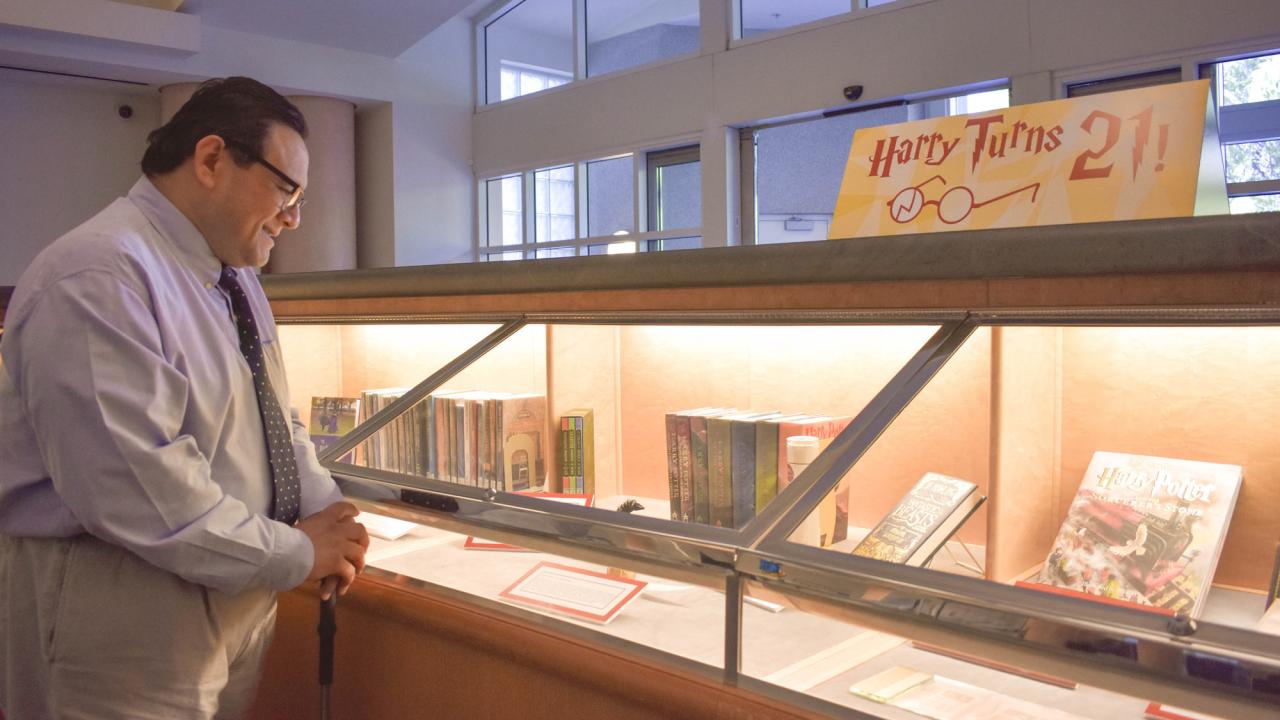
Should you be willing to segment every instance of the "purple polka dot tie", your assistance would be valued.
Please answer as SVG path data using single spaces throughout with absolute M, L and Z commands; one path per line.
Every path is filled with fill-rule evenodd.
M 237 279 L 234 268 L 224 267 L 218 283 L 229 295 L 239 337 L 240 348 L 252 374 L 265 436 L 270 468 L 274 483 L 271 518 L 292 525 L 298 520 L 300 507 L 300 485 L 298 469 L 293 449 L 291 429 L 285 418 L 263 362 L 263 353 L 254 315 L 247 297 Z

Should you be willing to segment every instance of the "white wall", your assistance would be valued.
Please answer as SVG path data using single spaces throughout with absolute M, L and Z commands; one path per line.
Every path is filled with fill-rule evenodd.
M 455 18 L 440 27 L 400 57 L 397 63 L 396 101 L 392 105 L 394 162 L 395 266 L 471 261 L 474 226 L 473 177 L 471 166 L 471 120 L 473 108 L 472 88 L 474 84 L 471 23 Z
M 1 71 L 0 82 L 0 285 L 14 285 L 23 269 L 48 244 L 87 219 L 116 198 L 124 195 L 141 175 L 139 164 L 144 150 L 146 134 L 157 125 L 159 116 L 158 96 L 125 85 L 90 82 L 53 81 L 28 73 Z M 134 109 L 131 119 L 122 119 L 116 110 L 125 103 Z
M 362 267 L 470 259 L 472 216 L 472 174 L 469 168 L 473 72 L 470 24 L 462 19 L 445 24 L 397 59 L 205 26 L 197 28 L 198 43 L 183 35 L 177 43 L 166 13 L 109 2 L 80 3 L 78 13 L 51 12 L 45 4 L 66 5 L 76 0 L 4 0 L 0 12 L 0 65 L 80 74 L 153 84 L 141 91 L 154 98 L 154 86 L 236 74 L 253 76 L 285 93 L 338 97 L 357 103 L 358 247 Z M 144 145 L 140 136 L 131 145 L 116 139 L 115 117 L 76 125 L 78 113 L 62 118 L 61 104 L 49 104 L 44 119 L 23 124 L 23 154 L 11 153 L 10 114 L 28 105 L 25 98 L 38 84 L 21 78 L 0 85 L 0 147 L 6 150 L 0 168 L 0 260 L 0 285 L 11 284 L 37 250 L 57 236 L 18 242 L 10 229 L 56 212 L 70 227 L 87 217 L 120 192 L 121 181 L 112 181 L 124 168 L 123 190 L 133 181 Z M 74 188 L 93 185 L 99 191 L 56 193 L 74 202 L 57 209 L 31 211 L 7 188 L 67 188 L 61 175 L 74 166 L 82 170 Z M 81 154 L 77 167 L 59 147 L 62 133 L 74 134 L 76 143 L 93 145 L 97 155 Z M 158 110 L 134 116 L 141 135 L 156 126 Z M 32 157 L 52 154 L 64 161 L 44 166 Z

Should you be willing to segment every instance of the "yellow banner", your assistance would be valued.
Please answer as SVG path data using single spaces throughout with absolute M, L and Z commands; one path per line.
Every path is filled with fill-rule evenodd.
M 1183 216 L 1208 210 L 1226 212 L 1225 187 L 1213 118 L 1209 110 L 1208 81 L 1203 80 L 1019 106 L 965 116 L 952 116 L 859 130 L 854 135 L 829 235 L 833 238 Z

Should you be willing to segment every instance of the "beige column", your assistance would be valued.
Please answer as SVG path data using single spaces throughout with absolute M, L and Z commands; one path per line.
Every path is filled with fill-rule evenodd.
M 300 228 L 282 234 L 272 253 L 266 272 L 278 273 L 355 269 L 357 264 L 356 232 L 355 143 L 354 104 L 345 101 L 315 96 L 296 96 L 288 98 L 304 113 L 309 130 L 307 145 L 310 156 L 309 179 L 305 195 L 308 204 L 303 208 Z

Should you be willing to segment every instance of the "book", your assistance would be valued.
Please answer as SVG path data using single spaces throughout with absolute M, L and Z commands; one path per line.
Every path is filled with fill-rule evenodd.
M 756 485 L 757 423 L 772 418 L 780 417 L 780 413 L 755 414 L 746 419 L 730 421 L 730 455 L 731 461 L 730 472 L 734 527 L 739 528 L 744 527 L 757 513 L 756 501 L 757 489 Z
M 758 514 L 776 497 L 779 489 L 779 478 L 778 474 L 779 464 L 779 423 L 787 421 L 802 419 L 805 415 L 787 415 L 759 420 L 756 424 L 755 491 L 755 509 Z
M 574 418 L 576 435 L 576 476 L 577 480 L 575 488 L 577 492 L 594 495 L 596 482 L 595 475 L 595 461 L 594 439 L 595 435 L 593 410 L 587 408 L 578 408 L 568 411 L 567 415 Z
M 1039 584 L 1198 617 L 1203 607 L 1242 480 L 1242 467 L 1234 465 L 1099 451 L 1093 457 L 1038 579 Z
M 560 417 L 561 467 L 561 486 L 564 492 L 581 493 L 594 493 L 594 431 L 593 414 L 590 409 L 573 409 Z
M 707 426 L 708 418 L 737 411 L 723 408 L 711 408 L 701 412 L 690 414 L 690 455 L 691 465 L 688 500 L 693 509 L 691 521 L 702 524 L 710 524 L 709 465 L 709 456 Z M 682 486 L 681 493 L 686 489 Z
M 695 504 L 698 499 L 695 495 L 695 489 L 694 426 L 696 421 L 701 421 L 703 450 L 702 455 L 702 465 L 705 470 L 705 416 L 716 408 L 702 408 L 667 413 L 665 417 L 668 478 L 671 520 L 705 522 L 696 519 Z
M 924 566 L 942 546 L 972 514 L 985 498 L 977 493 L 977 484 L 938 473 L 928 472 L 918 481 L 852 551 L 853 555 L 920 567 Z
M 707 417 L 708 484 L 709 524 L 718 527 L 732 528 L 737 527 L 734 509 L 733 472 L 733 427 L 735 422 L 751 421 L 765 413 L 741 412 Z M 740 436 L 745 443 L 745 431 L 740 431 Z M 752 427 L 751 439 L 754 446 L 754 431 Z
M 542 485 L 545 480 L 547 451 L 545 445 L 545 438 L 547 430 L 547 404 L 545 396 L 532 394 L 505 395 L 498 400 L 498 415 L 501 426 L 498 436 L 501 440 L 502 451 L 499 477 L 496 483 L 498 490 L 513 492 L 533 489 Z
M 934 675 L 905 666 L 895 666 L 856 683 L 850 687 L 850 692 L 878 703 L 887 703 L 902 694 L 932 680 Z
M 312 399 L 309 427 L 310 437 L 319 455 L 357 425 L 360 417 L 360 398 L 315 396 Z M 352 453 L 347 453 L 339 462 L 351 462 Z

